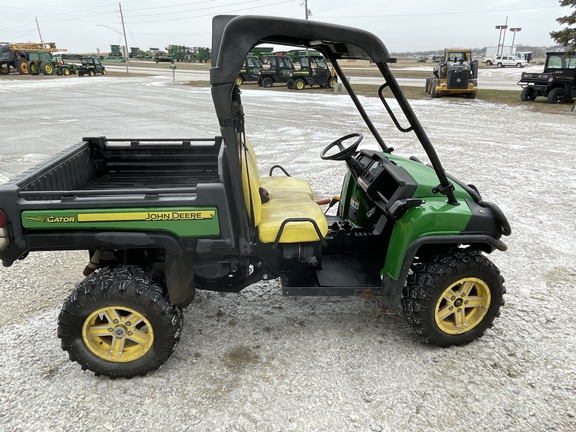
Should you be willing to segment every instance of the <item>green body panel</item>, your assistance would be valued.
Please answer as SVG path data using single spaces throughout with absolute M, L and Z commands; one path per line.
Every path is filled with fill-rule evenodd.
M 434 236 L 459 235 L 467 226 L 472 215 L 469 207 L 465 200 L 473 198 L 460 186 L 453 182 L 455 189 L 454 193 L 460 204 L 456 205 L 447 204 L 447 197 L 431 192 L 439 183 L 438 177 L 432 168 L 421 163 L 404 158 L 387 154 L 383 154 L 386 158 L 403 168 L 413 178 L 417 185 L 413 197 L 421 198 L 427 201 L 419 207 L 410 209 L 394 224 L 388 248 L 386 261 L 381 272 L 382 281 L 387 274 L 397 281 L 409 246 L 413 241 L 421 237 Z M 341 195 L 340 216 L 359 227 L 367 227 L 371 226 L 365 213 L 370 209 L 370 201 L 365 192 L 357 184 L 349 171 L 347 171 Z M 356 213 L 354 206 L 359 207 Z
M 341 194 L 339 214 L 343 219 L 347 220 L 357 227 L 364 228 L 369 226 L 368 219 L 366 216 L 366 212 L 370 209 L 368 206 L 369 200 L 364 190 L 360 188 L 354 180 L 349 170 L 348 170 L 345 177 Z
M 220 234 L 218 214 L 216 207 L 197 208 L 179 207 L 177 208 L 129 208 L 65 210 L 39 211 L 30 210 L 22 212 L 21 217 L 23 228 L 33 230 L 92 230 L 151 231 L 161 231 L 170 232 L 180 237 L 214 237 Z
M 385 155 L 388 159 L 397 165 L 405 169 L 408 174 L 414 179 L 417 185 L 417 188 L 413 196 L 420 198 L 427 199 L 427 197 L 434 197 L 439 196 L 431 191 L 434 187 L 438 186 L 439 182 L 438 178 L 434 170 L 430 167 L 421 163 L 404 158 L 387 154 Z M 469 194 L 461 187 L 457 184 L 453 182 L 455 195 L 458 200 L 471 198 Z
M 469 206 L 464 201 L 459 205 L 448 204 L 444 196 L 430 197 L 421 206 L 410 209 L 395 223 L 388 248 L 386 262 L 381 272 L 382 280 L 388 274 L 397 281 L 409 245 L 415 240 L 422 237 L 459 235 L 466 227 L 472 216 Z

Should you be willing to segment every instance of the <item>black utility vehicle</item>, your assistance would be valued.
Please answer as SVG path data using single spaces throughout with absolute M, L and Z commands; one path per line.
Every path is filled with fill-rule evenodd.
M 257 57 L 248 55 L 245 59 L 237 77 L 235 81 L 237 85 L 241 85 L 245 82 L 249 82 L 258 81 L 261 77 L 262 72 L 263 68 L 261 62 Z
M 543 73 L 523 72 L 520 81 L 516 84 L 521 85 L 522 89 L 520 97 L 522 101 L 534 101 L 539 95 L 547 98 L 548 103 L 562 103 L 566 101 L 571 101 L 576 95 L 576 54 L 569 54 L 562 52 L 550 52 L 546 54 L 546 60 Z
M 288 56 L 280 55 L 267 55 L 268 63 L 268 68 L 262 70 L 262 74 L 258 80 L 258 85 L 264 87 L 272 87 L 274 83 L 286 83 L 291 77 L 291 73 L 296 70 L 292 62 Z
M 334 88 L 338 81 L 334 71 L 334 69 L 329 68 L 325 58 L 322 56 L 303 56 L 298 58 L 298 62 L 300 65 L 300 69 L 288 72 L 289 77 L 287 83 L 287 87 L 292 89 L 301 90 L 307 86 L 312 86 L 317 85 L 321 87 L 327 87 Z
M 106 75 L 107 73 L 105 66 L 103 65 L 98 57 L 80 57 L 81 64 L 77 68 L 77 74 L 80 76 L 88 75 L 90 76 L 94 76 L 98 74 Z
M 47 250 L 89 250 L 84 279 L 65 302 L 58 320 L 58 337 L 72 360 L 95 373 L 116 377 L 143 375 L 160 367 L 174 351 L 182 332 L 182 309 L 192 303 L 197 289 L 235 293 L 260 280 L 279 278 L 286 296 L 377 296 L 386 309 L 402 312 L 422 342 L 443 346 L 465 344 L 481 336 L 498 316 L 505 292 L 504 279 L 485 254 L 507 248 L 500 238 L 512 232 L 505 216 L 495 204 L 485 201 L 475 187 L 446 174 L 431 143 L 387 65 L 394 62 L 383 43 L 372 33 L 332 24 L 259 16 L 216 16 L 213 21 L 213 53 L 210 83 L 221 136 L 205 139 L 126 139 L 88 138 L 0 187 L 0 258 L 6 267 L 26 257 L 29 252 Z M 378 151 L 358 148 L 364 136 L 356 131 L 333 141 L 321 152 L 319 157 L 347 165 L 340 194 L 337 215 L 326 216 L 306 179 L 280 175 L 260 177 L 255 150 L 248 139 L 240 88 L 235 82 L 248 51 L 260 43 L 316 49 L 328 57 L 365 123 L 362 127 L 379 145 Z M 378 96 L 397 128 L 420 142 L 428 162 L 393 154 L 356 96 L 338 61 L 351 58 L 371 60 L 383 76 Z M 399 121 L 383 91 L 392 93 L 403 116 Z M 328 120 L 351 125 L 350 114 L 342 110 L 342 118 Z M 275 139 L 266 144 L 282 149 Z

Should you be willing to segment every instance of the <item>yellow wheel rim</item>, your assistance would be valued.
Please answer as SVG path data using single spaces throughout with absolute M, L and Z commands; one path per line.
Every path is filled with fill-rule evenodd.
M 242 85 L 243 81 L 241 78 L 236 78 L 235 83 L 235 84 L 239 86 Z
M 444 332 L 450 334 L 462 334 L 468 332 L 479 324 L 483 319 L 488 311 L 491 301 L 491 294 L 488 285 L 480 279 L 474 278 L 463 278 L 451 285 L 443 292 L 435 306 L 435 321 L 439 328 Z
M 305 86 L 304 82 L 300 81 L 298 81 L 296 87 L 300 90 L 304 88 Z
M 51 64 L 47 64 L 45 68 L 46 72 L 49 74 L 51 74 L 53 72 L 53 68 Z
M 96 310 L 85 320 L 82 330 L 82 336 L 85 343 L 92 353 L 105 360 L 115 362 L 128 362 L 136 360 L 145 355 L 153 345 L 154 340 L 153 329 L 148 320 L 141 314 L 129 308 L 121 306 L 111 306 Z

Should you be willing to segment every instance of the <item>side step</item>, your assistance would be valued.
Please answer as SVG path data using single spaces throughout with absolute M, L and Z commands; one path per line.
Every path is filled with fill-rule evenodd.
M 283 295 L 288 296 L 368 296 L 382 294 L 383 288 L 380 276 L 380 271 L 383 266 L 382 258 L 372 255 L 323 255 L 322 260 L 322 269 L 299 272 L 283 272 L 281 279 L 283 290 Z

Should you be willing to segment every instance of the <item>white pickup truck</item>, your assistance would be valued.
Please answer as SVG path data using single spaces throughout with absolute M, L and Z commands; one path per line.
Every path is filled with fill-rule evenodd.
M 528 62 L 524 59 L 516 56 L 506 55 L 497 55 L 493 57 L 486 57 L 482 60 L 487 66 L 494 65 L 500 68 L 508 66 L 514 66 L 518 68 L 523 68 Z

